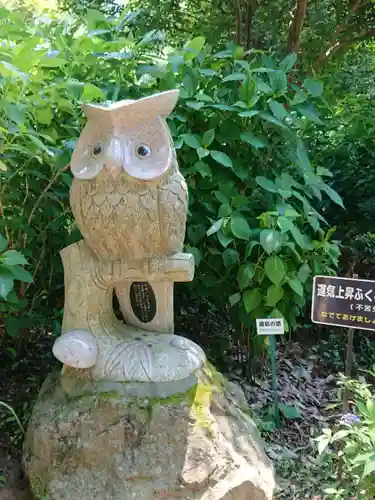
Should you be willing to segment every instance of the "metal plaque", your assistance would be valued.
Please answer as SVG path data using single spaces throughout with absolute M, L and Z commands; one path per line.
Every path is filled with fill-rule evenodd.
M 143 323 L 147 323 L 151 322 L 154 318 L 157 312 L 156 299 L 155 294 L 151 285 L 147 282 L 133 282 L 130 287 L 129 295 L 130 297 L 130 302 L 135 316 Z

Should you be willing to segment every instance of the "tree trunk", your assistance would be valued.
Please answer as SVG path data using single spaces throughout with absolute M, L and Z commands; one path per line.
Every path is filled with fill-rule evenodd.
M 236 41 L 237 45 L 241 45 L 241 39 L 242 21 L 241 2 L 241 0 L 235 0 L 236 21 Z
M 294 52 L 298 53 L 300 49 L 300 41 L 302 30 L 306 16 L 308 0 L 296 0 L 296 4 L 294 16 L 289 30 L 288 42 L 287 49 L 288 53 Z
M 250 49 L 253 45 L 253 32 L 252 34 L 253 22 L 255 13 L 258 6 L 256 0 L 248 0 L 247 6 L 246 23 L 246 40 L 245 44 L 247 49 Z

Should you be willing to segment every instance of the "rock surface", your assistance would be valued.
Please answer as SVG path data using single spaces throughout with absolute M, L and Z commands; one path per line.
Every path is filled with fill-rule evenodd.
M 32 415 L 25 443 L 24 464 L 34 493 L 39 499 L 64 500 L 75 498 L 82 500 L 155 500 L 159 499 L 200 500 L 264 500 L 273 498 L 274 480 L 272 464 L 266 456 L 257 430 L 248 413 L 247 403 L 239 387 L 228 382 L 211 367 L 207 366 L 184 381 L 154 384 L 101 382 L 91 381 L 83 370 L 70 373 L 52 375 L 46 380 Z

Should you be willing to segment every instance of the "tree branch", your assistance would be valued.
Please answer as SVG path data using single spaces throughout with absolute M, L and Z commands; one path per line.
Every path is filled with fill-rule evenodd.
M 333 54 L 337 53 L 337 48 L 345 43 L 349 43 L 349 47 L 351 42 L 350 40 L 338 40 L 339 35 L 345 31 L 352 16 L 361 8 L 363 4 L 363 0 L 352 0 L 349 5 L 349 11 L 347 15 L 343 21 L 339 24 L 337 26 L 334 34 L 330 41 L 329 47 L 320 53 L 316 63 L 314 66 L 314 70 L 318 72 L 322 69 L 328 60 Z

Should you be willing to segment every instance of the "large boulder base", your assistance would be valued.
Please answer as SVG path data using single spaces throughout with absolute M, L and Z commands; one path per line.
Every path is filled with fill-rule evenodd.
M 249 408 L 240 387 L 228 382 L 209 365 L 184 381 L 167 383 L 105 383 L 90 380 L 84 370 L 52 375 L 46 380 L 32 414 L 25 442 L 24 465 L 36 498 L 43 500 L 132 500 L 178 499 L 183 500 L 271 500 L 275 482 L 272 464 L 265 454 L 259 434 L 249 414 Z

